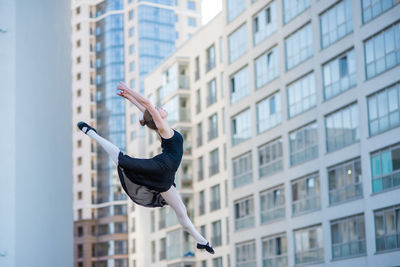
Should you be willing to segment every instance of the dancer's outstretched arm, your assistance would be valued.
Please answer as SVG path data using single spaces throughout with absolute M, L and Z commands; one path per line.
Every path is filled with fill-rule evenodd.
M 142 96 L 138 93 L 128 87 L 125 83 L 121 82 L 117 89 L 121 91 L 120 92 L 119 95 L 128 99 L 129 95 L 130 96 L 137 100 L 137 102 L 150 112 L 152 116 L 153 120 L 162 136 L 167 132 L 171 135 L 172 130 L 169 126 L 166 120 L 162 119 L 159 112 L 156 109 L 151 103 L 149 100 Z
M 125 98 L 135 105 L 143 114 L 146 108 L 137 101 L 132 95 L 128 94 L 123 95 L 122 92 L 116 94 Z

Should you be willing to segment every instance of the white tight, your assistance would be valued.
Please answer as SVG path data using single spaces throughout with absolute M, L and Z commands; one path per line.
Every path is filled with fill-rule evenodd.
M 180 223 L 184 229 L 186 231 L 194 237 L 198 243 L 202 244 L 206 244 L 208 242 L 207 241 L 195 228 L 188 216 L 186 208 L 179 194 L 174 186 L 171 186 L 169 190 L 161 193 L 162 196 L 171 207 L 173 208 Z
M 89 130 L 87 133 L 88 136 L 92 138 L 100 144 L 103 148 L 109 155 L 114 163 L 117 165 L 118 165 L 118 158 L 120 151 L 120 149 L 110 142 L 99 135 L 94 131 L 93 130 Z M 82 129 L 85 130 L 85 127 Z
M 162 196 L 166 201 L 174 210 L 178 219 L 184 230 L 188 232 L 195 238 L 198 243 L 206 245 L 207 241 L 195 228 L 188 216 L 186 208 L 179 194 L 174 186 L 171 186 L 169 190 L 161 193 Z M 110 142 L 99 135 L 93 130 L 89 130 L 87 135 L 97 141 L 109 155 L 115 164 L 118 165 L 118 158 L 120 151 L 120 149 Z M 85 131 L 85 128 L 82 129 Z

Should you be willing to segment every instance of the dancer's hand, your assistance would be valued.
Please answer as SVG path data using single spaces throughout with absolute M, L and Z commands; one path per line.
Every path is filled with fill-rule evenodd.
M 122 94 L 121 96 L 125 95 L 129 95 L 134 96 L 133 91 L 133 90 L 128 87 L 124 82 L 120 82 L 119 87 L 118 85 L 117 89 L 120 90 L 120 94 Z

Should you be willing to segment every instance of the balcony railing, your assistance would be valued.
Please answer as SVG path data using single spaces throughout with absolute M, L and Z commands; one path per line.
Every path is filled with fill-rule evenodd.
M 259 171 L 259 178 L 271 175 L 283 169 L 283 160 L 281 159 L 273 162 L 270 162 L 267 164 L 260 166 Z
M 233 177 L 233 187 L 235 188 L 243 186 L 252 182 L 253 180 L 253 174 L 251 170 L 247 172 L 240 175 L 236 176 Z
M 215 65 L 215 59 L 214 61 L 210 61 L 205 64 L 205 66 L 206 72 L 207 72 L 215 67 L 216 63 Z
M 201 104 L 200 103 L 196 103 L 196 114 L 200 113 L 201 109 Z
M 243 218 L 235 219 L 235 230 L 238 231 L 238 230 L 250 228 L 254 226 L 254 216 L 252 215 L 244 217 Z
M 200 204 L 199 207 L 199 215 L 201 215 L 205 214 L 205 205 L 204 204 Z
M 400 248 L 400 233 L 396 233 L 398 234 L 389 234 L 378 236 L 376 238 L 376 250 L 379 251 L 383 251 L 396 249 Z
M 222 245 L 222 235 L 215 235 L 217 236 L 213 236 L 211 239 L 211 243 L 214 247 Z
M 266 267 L 287 267 L 288 265 L 288 260 L 287 255 L 281 255 L 283 256 L 278 256 L 271 258 L 264 258 L 263 261 L 263 266 Z
M 285 206 L 281 206 L 283 207 L 278 207 L 273 209 L 265 210 L 261 212 L 261 223 L 266 223 L 274 221 L 285 217 Z
M 318 195 L 314 196 L 306 198 L 293 202 L 292 206 L 293 214 L 298 214 L 307 211 L 315 210 L 320 208 L 320 197 L 321 196 Z
M 197 70 L 195 72 L 195 81 L 197 81 L 200 77 L 200 72 L 201 71 Z
M 210 176 L 218 173 L 219 171 L 219 165 L 218 163 L 216 164 L 210 165 L 209 170 L 209 174 Z
M 199 170 L 198 173 L 198 180 L 200 181 L 204 179 L 204 171 L 203 170 Z
M 190 109 L 186 108 L 179 108 L 180 121 L 185 122 L 190 122 Z
M 361 182 L 356 184 L 352 184 L 333 190 L 332 189 L 329 193 L 329 198 L 330 204 L 343 202 L 344 201 L 362 196 L 362 186 Z
M 217 100 L 217 99 L 216 95 L 209 95 L 207 98 L 207 105 L 209 106 L 216 102 Z
M 181 176 L 181 187 L 183 188 L 187 188 L 191 189 L 193 184 L 193 182 L 192 175 L 185 175 L 185 174 Z
M 208 133 L 208 139 L 209 141 L 217 137 L 218 137 L 218 132 L 216 127 L 213 128 L 212 127 Z
M 166 251 L 160 251 L 159 254 L 159 260 L 163 260 L 166 259 Z
M 295 264 L 299 264 L 316 262 L 323 261 L 323 248 L 317 248 L 315 249 L 311 249 L 307 251 L 295 253 Z
M 358 255 L 367 253 L 366 252 L 366 241 L 365 239 L 363 240 L 359 240 L 347 243 L 339 244 L 333 244 L 332 247 L 332 255 L 334 259 L 338 258 L 342 258 L 352 256 Z
M 189 89 L 190 82 L 189 81 L 189 77 L 185 75 L 179 75 L 179 89 Z
M 202 135 L 201 135 L 197 137 L 197 147 L 201 146 L 203 143 L 202 139 L 203 141 L 203 139 Z

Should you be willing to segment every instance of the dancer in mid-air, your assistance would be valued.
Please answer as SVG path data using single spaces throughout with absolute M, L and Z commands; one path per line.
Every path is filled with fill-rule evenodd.
M 155 107 L 145 98 L 138 93 L 129 88 L 125 83 L 120 82 L 117 95 L 121 96 L 128 100 L 138 107 L 143 113 L 143 120 L 140 120 L 140 124 L 156 131 L 161 142 L 162 153 L 148 159 L 133 158 L 122 153 L 119 148 L 107 140 L 101 137 L 94 128 L 83 122 L 78 123 L 79 129 L 99 143 L 109 155 L 114 163 L 118 166 L 118 172 L 121 183 L 125 191 L 132 200 L 139 205 L 147 207 L 161 207 L 168 204 L 173 208 L 181 225 L 188 232 L 197 240 L 197 249 L 204 249 L 213 255 L 215 253 L 208 241 L 197 231 L 188 216 L 186 208 L 174 184 L 175 174 L 180 164 L 183 153 L 183 139 L 180 133 L 173 129 L 168 124 L 167 119 L 168 113 L 160 107 Z

